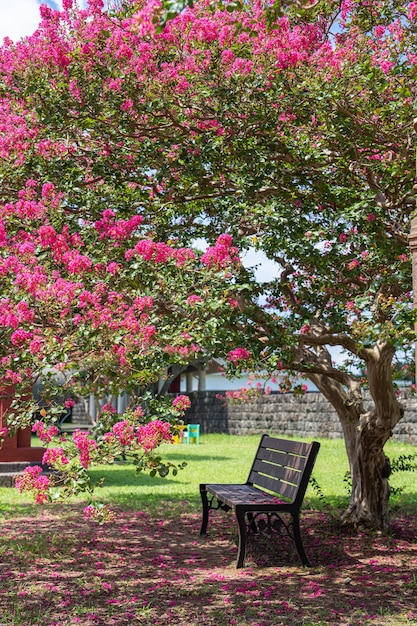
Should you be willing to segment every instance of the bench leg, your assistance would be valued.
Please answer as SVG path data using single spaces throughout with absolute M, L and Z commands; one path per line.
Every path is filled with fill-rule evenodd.
M 250 532 L 250 533 L 254 534 L 258 534 L 259 532 L 258 528 L 254 519 L 254 516 L 252 512 L 248 512 L 247 514 Z
M 241 510 L 236 509 L 236 516 L 238 524 L 239 536 L 238 552 L 236 564 L 236 568 L 241 568 L 243 567 L 246 554 L 247 538 L 247 529 L 245 521 L 245 512 Z
M 200 493 L 202 501 L 202 522 L 200 531 L 200 535 L 206 535 L 207 531 L 209 511 L 209 507 L 206 488 L 202 484 L 200 487 Z
M 303 566 L 306 567 L 310 567 L 311 565 L 305 552 L 301 536 L 299 520 L 299 514 L 292 514 L 292 521 L 294 540 L 297 551 Z

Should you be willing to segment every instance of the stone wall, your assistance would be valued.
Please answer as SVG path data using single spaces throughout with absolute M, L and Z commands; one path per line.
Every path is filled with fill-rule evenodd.
M 186 418 L 187 423 L 200 423 L 202 433 L 255 434 L 270 432 L 277 434 L 310 438 L 317 437 L 342 438 L 342 431 L 338 417 L 329 402 L 319 392 L 309 392 L 303 396 L 295 397 L 291 394 L 273 394 L 258 398 L 250 402 L 240 403 L 233 403 L 217 397 L 217 392 L 196 392 L 189 394 L 192 402 L 191 408 L 187 411 Z M 394 440 L 417 444 L 417 398 L 411 396 L 406 390 L 402 395 L 404 404 L 406 408 L 404 417 L 394 430 Z

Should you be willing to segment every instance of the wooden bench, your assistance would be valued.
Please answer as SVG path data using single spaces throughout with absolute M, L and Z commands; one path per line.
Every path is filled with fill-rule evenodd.
M 299 519 L 302 503 L 320 445 L 318 442 L 306 443 L 263 435 L 261 440 L 246 483 L 241 485 L 237 484 L 199 484 L 203 508 L 200 535 L 206 535 L 210 510 L 221 509 L 227 511 L 234 510 L 238 522 L 239 540 L 236 568 L 244 567 L 248 533 L 256 534 L 275 531 L 289 535 L 294 542 L 303 566 L 309 567 L 310 563 L 306 555 L 301 538 Z M 285 522 L 281 514 L 290 514 L 289 522 Z

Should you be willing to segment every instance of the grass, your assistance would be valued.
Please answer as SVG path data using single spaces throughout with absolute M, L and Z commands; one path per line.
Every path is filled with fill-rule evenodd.
M 99 499 L 109 504 L 139 510 L 145 506 L 159 505 L 162 499 L 177 502 L 187 500 L 191 506 L 200 508 L 199 484 L 206 482 L 245 482 L 259 441 L 259 435 L 247 436 L 235 436 L 215 434 L 202 435 L 201 445 L 166 445 L 162 447 L 163 456 L 174 463 L 187 462 L 187 467 L 179 472 L 176 477 L 160 478 L 152 478 L 145 474 L 136 475 L 132 466 L 124 463 L 96 468 L 92 473 L 93 479 L 105 478 L 104 486 L 97 492 Z M 344 479 L 349 468 L 343 440 L 318 439 L 321 445 L 313 475 L 319 490 L 310 485 L 306 497 L 313 507 L 321 509 L 323 504 L 320 500 L 318 490 L 324 496 L 325 502 L 331 506 L 344 506 L 348 497 L 348 487 Z M 417 487 L 417 472 L 410 472 L 393 473 L 390 481 L 393 487 L 401 490 L 401 494 L 392 497 L 392 506 L 413 506 L 416 501 Z M 415 453 L 415 446 L 394 442 L 390 442 L 386 447 L 387 454 L 392 458 Z
M 174 623 L 178 626 L 320 626 L 350 625 L 389 626 L 416 625 L 417 503 L 417 472 L 400 472 L 393 475 L 393 484 L 405 489 L 393 499 L 393 533 L 388 536 L 373 533 L 356 535 L 338 525 L 337 519 L 321 501 L 316 490 L 309 487 L 302 523 L 305 546 L 314 566 L 307 570 L 300 567 L 292 545 L 281 538 L 261 537 L 250 544 L 246 567 L 242 571 L 234 569 L 236 528 L 232 514 L 213 513 L 207 538 L 199 538 L 200 503 L 198 486 L 200 482 L 244 482 L 260 436 L 237 437 L 215 434 L 202 436 L 200 445 L 165 446 L 166 456 L 173 462 L 187 460 L 188 466 L 176 476 L 165 479 L 136 476 L 128 464 L 98 467 L 92 472 L 96 478 L 105 476 L 105 486 L 98 491 L 99 498 L 115 508 L 116 516 L 110 524 L 98 527 L 82 519 L 82 501 L 40 507 L 31 504 L 27 497 L 9 489 L 0 489 L 0 626 L 168 626 Z M 320 440 L 322 444 L 314 471 L 315 479 L 327 503 L 335 507 L 345 506 L 348 497 L 343 477 L 348 467 L 342 440 Z M 414 453 L 414 447 L 392 442 L 386 452 L 392 457 Z
M 97 498 L 110 505 L 140 511 L 144 506 L 148 508 L 159 507 L 162 500 L 178 503 L 186 500 L 192 508 L 198 509 L 200 505 L 199 484 L 205 482 L 245 482 L 259 441 L 259 435 L 241 436 L 233 436 L 221 434 L 208 434 L 202 436 L 200 445 L 189 444 L 165 445 L 161 448 L 164 457 L 174 463 L 187 462 L 187 467 L 179 472 L 176 477 L 171 475 L 166 478 L 152 478 L 145 474 L 135 474 L 133 466 L 125 462 L 117 463 L 111 466 L 99 466 L 90 473 L 95 481 L 104 476 L 104 486 L 97 490 Z M 345 481 L 348 465 L 343 439 L 332 440 L 319 438 L 321 446 L 313 473 L 315 483 L 318 489 L 310 485 L 307 492 L 306 499 L 313 508 L 321 509 L 324 504 L 319 496 L 320 492 L 328 505 L 335 507 L 345 506 L 348 495 L 348 488 Z M 399 472 L 392 475 L 390 483 L 402 493 L 391 498 L 392 507 L 415 507 L 417 488 L 417 472 Z M 19 506 L 31 503 L 30 496 L 0 487 L 0 508 L 3 514 L 12 514 Z M 415 446 L 390 441 L 386 447 L 387 455 L 392 458 L 415 453 Z

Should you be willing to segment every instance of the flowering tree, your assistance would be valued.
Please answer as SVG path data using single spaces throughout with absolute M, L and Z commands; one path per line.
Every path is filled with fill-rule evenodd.
M 227 353 L 225 318 L 233 326 L 238 314 L 235 296 L 241 289 L 235 278 L 242 268 L 230 234 L 223 234 L 203 253 L 184 245 L 180 238 L 165 236 L 152 212 L 152 197 L 161 193 L 164 185 L 157 182 L 153 169 L 151 140 L 143 155 L 137 157 L 146 139 L 132 136 L 124 147 L 114 114 L 130 119 L 130 102 L 122 96 L 112 112 L 89 112 L 102 86 L 96 83 L 86 103 L 68 69 L 68 55 L 82 56 L 74 63 L 87 89 L 96 70 L 92 62 L 104 30 L 112 23 L 95 2 L 87 11 L 78 13 L 68 1 L 63 15 L 44 8 L 41 28 L 31 39 L 16 46 L 7 41 L 0 52 L 1 75 L 0 114 L 1 135 L 0 250 L 0 335 L 2 340 L 0 368 L 2 386 L 16 389 L 15 407 L 8 417 L 9 433 L 32 422 L 36 408 L 42 418 L 32 426 L 48 449 L 43 461 L 61 472 L 52 479 L 40 474 L 40 468 L 30 468 L 18 486 L 35 492 L 38 502 L 92 488 L 87 472 L 92 462 L 110 461 L 120 454 L 130 454 L 138 468 L 165 475 L 176 467 L 164 463 L 155 450 L 164 441 L 170 441 L 190 401 L 185 397 L 158 403 L 141 392 L 174 364 L 185 364 L 206 356 L 216 342 Z M 121 389 L 129 391 L 135 402 L 124 416 L 114 415 L 109 406 L 103 409 L 94 438 L 77 431 L 72 438 L 58 437 L 57 420 L 63 408 L 53 403 L 57 395 L 66 398 L 67 408 L 74 402 L 70 397 L 81 394 L 117 394 Z M 28 390 L 41 376 L 43 385 L 42 409 L 28 399 Z M 105 80 L 117 100 L 121 95 L 113 66 Z M 121 24 L 114 26 L 114 51 L 120 50 Z M 62 88 L 74 102 L 63 99 Z
M 210 354 L 228 357 L 235 372 L 244 366 L 306 374 L 332 403 L 341 419 L 352 476 L 352 496 L 344 520 L 384 529 L 388 526 L 389 462 L 382 450 L 403 410 L 392 380 L 392 364 L 397 348 L 405 349 L 414 338 L 407 233 L 415 205 L 413 133 L 417 3 L 382 0 L 371 5 L 355 0 L 316 2 L 299 15 L 296 2 L 273 21 L 257 1 L 232 11 L 203 2 L 178 14 L 159 32 L 160 4 L 123 1 L 114 13 L 105 13 L 101 0 L 91 0 L 86 11 L 65 0 L 62 13 L 43 7 L 40 28 L 31 38 L 16 45 L 6 41 L 0 51 L 1 93 L 1 265 L 3 292 L 1 327 L 4 334 L 3 382 L 25 385 L 48 366 L 65 371 L 69 381 L 91 387 L 143 386 L 167 365 Z M 277 264 L 277 274 L 269 283 L 257 284 L 252 273 L 241 266 L 237 255 L 253 246 Z M 363 381 L 349 368 L 332 363 L 331 347 L 338 347 L 367 373 Z M 128 422 L 109 434 L 106 443 L 133 431 L 136 447 L 138 423 Z M 203 256 L 189 247 L 200 237 L 212 244 Z M 373 398 L 371 408 L 364 404 L 365 387 Z

